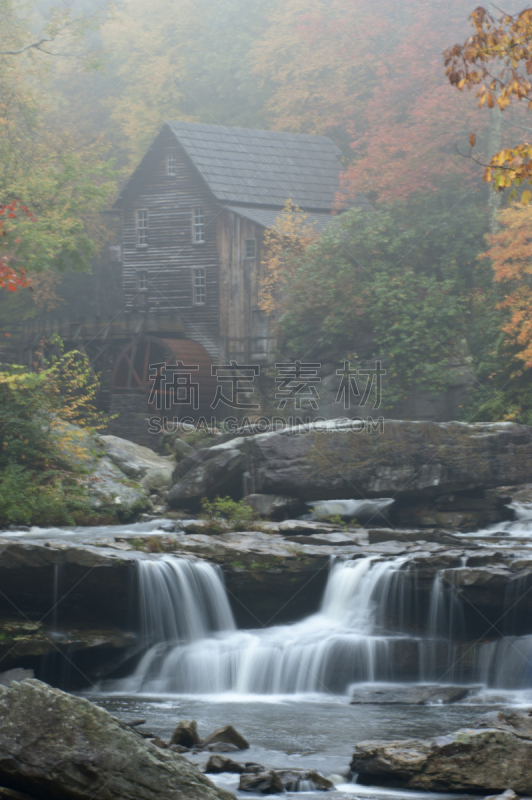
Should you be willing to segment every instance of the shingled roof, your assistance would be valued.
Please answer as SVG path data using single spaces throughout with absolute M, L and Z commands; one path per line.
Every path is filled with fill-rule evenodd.
M 238 205 L 265 206 L 272 208 L 281 208 L 289 198 L 302 209 L 330 212 L 334 202 L 342 166 L 339 160 L 340 151 L 328 137 L 238 128 L 169 120 L 168 125 L 218 201 Z

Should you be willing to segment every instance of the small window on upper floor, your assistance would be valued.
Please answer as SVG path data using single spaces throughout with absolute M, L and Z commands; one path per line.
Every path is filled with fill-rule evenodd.
M 195 206 L 192 211 L 193 234 L 192 239 L 193 243 L 197 244 L 201 243 L 205 243 L 205 220 L 204 209 L 200 206 Z
M 144 247 L 148 245 L 148 209 L 136 210 L 136 241 L 138 247 Z
M 206 301 L 206 279 L 205 268 L 193 268 L 193 301 L 194 305 L 205 305 Z
M 176 155 L 175 150 L 169 150 L 167 153 L 166 168 L 167 166 L 167 176 L 176 176 Z
M 256 259 L 256 238 L 250 239 L 245 239 L 244 246 L 245 244 L 244 251 L 244 258 L 249 259 Z

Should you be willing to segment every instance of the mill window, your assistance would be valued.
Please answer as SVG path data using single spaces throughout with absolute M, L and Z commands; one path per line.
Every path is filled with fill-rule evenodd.
M 250 239 L 245 239 L 244 246 L 245 244 L 244 250 L 246 260 L 247 259 L 256 259 L 256 238 Z
M 206 277 L 204 268 L 195 268 L 193 271 L 193 299 L 194 305 L 205 305 L 206 301 Z
M 199 206 L 193 208 L 193 243 L 198 244 L 205 243 L 205 219 L 203 207 Z
M 148 245 L 148 210 L 143 209 L 141 210 L 137 210 L 136 215 L 136 229 L 137 247 L 144 247 Z
M 167 154 L 167 175 L 172 176 L 176 176 L 176 155 L 174 150 L 170 150 Z
M 148 272 L 145 270 L 137 272 L 137 288 L 139 292 L 144 292 L 148 291 L 149 280 L 148 277 Z

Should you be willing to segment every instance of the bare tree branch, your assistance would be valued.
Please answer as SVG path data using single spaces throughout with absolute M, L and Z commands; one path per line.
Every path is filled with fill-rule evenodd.
M 55 37 L 49 38 L 43 38 L 37 42 L 32 43 L 25 46 L 18 50 L 4 51 L 0 51 L 0 55 L 19 55 L 30 49 L 34 49 L 41 50 L 41 46 L 45 43 L 54 41 Z

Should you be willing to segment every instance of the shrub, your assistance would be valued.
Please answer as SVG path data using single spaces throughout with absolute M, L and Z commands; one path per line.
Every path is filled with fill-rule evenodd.
M 68 353 L 46 369 L 31 374 L 21 367 L 9 367 L 0 372 L 0 526 L 36 524 L 43 526 L 58 525 L 88 524 L 103 521 L 101 516 L 92 510 L 86 488 L 80 484 L 79 478 L 86 465 L 87 457 L 80 441 L 80 429 L 69 423 L 83 424 L 91 430 L 102 425 L 105 420 L 94 407 L 93 402 L 98 383 L 91 374 L 88 361 L 82 353 Z M 112 522 L 118 515 L 118 510 L 112 516 Z
M 67 525 L 84 524 L 93 514 L 86 492 L 71 475 L 55 471 L 37 473 L 21 465 L 11 464 L 0 471 L 0 526 L 14 525 L 38 525 L 44 527 L 55 525 Z
M 227 496 L 222 498 L 216 497 L 212 502 L 205 498 L 201 502 L 202 511 L 201 518 L 209 523 L 205 532 L 213 534 L 219 534 L 231 532 L 262 530 L 262 526 L 256 521 L 260 518 L 255 510 L 243 500 L 237 502 Z

